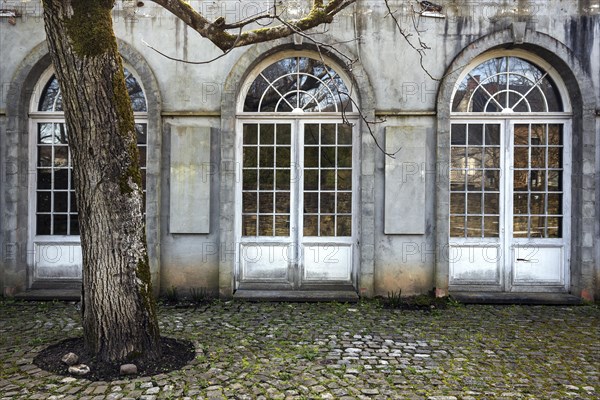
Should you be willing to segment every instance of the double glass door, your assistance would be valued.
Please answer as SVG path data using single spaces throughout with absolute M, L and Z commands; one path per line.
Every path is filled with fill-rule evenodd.
M 241 131 L 238 158 L 241 165 L 238 186 L 238 219 L 236 223 L 238 232 L 236 283 L 238 289 L 261 289 L 282 290 L 336 288 L 348 288 L 354 285 L 354 269 L 356 222 L 354 217 L 356 155 L 353 148 L 354 136 L 353 127 L 336 120 L 315 122 L 309 120 L 240 121 Z
M 570 222 L 569 218 L 570 198 L 570 148 L 566 133 L 570 127 L 567 121 L 531 120 L 484 120 L 452 123 L 451 131 L 450 200 L 450 248 L 448 254 L 450 265 L 450 285 L 455 288 L 475 289 L 479 286 L 493 287 L 500 291 L 564 291 L 568 284 Z

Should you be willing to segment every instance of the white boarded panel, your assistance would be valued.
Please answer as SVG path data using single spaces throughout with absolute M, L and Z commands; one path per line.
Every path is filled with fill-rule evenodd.
M 288 270 L 289 262 L 292 257 L 289 252 L 293 250 L 293 247 L 287 244 L 263 243 L 242 243 L 240 246 L 239 260 L 241 268 L 240 269 L 241 274 L 240 279 L 243 281 L 251 280 L 252 281 L 275 281 L 279 282 L 288 280 Z
M 513 249 L 513 285 L 534 285 L 538 284 L 559 285 L 564 285 L 563 252 L 562 247 L 551 247 L 531 246 L 515 246 Z
M 424 128 L 408 127 L 386 127 L 385 134 L 385 149 L 387 153 L 396 153 L 394 158 L 385 155 L 385 197 L 384 222 L 386 234 L 425 234 L 425 180 L 426 146 L 426 133 Z
M 448 256 L 450 264 L 450 284 L 456 284 L 454 285 L 469 284 L 496 285 L 500 284 L 500 275 L 501 255 L 499 245 L 483 246 L 450 246 L 449 248 Z
M 81 247 L 79 243 L 66 244 L 62 243 L 34 243 L 34 280 L 41 280 L 47 279 L 54 280 L 66 280 L 73 279 L 78 280 L 82 278 L 82 258 Z
M 306 244 L 302 246 L 303 252 L 304 271 L 303 276 L 303 281 L 316 281 L 320 282 L 335 281 L 342 281 L 347 282 L 351 280 L 352 257 L 352 246 L 344 244 Z
M 171 125 L 170 189 L 170 204 L 169 227 L 171 233 L 209 233 L 210 217 L 211 166 L 210 161 L 210 127 L 182 125 Z

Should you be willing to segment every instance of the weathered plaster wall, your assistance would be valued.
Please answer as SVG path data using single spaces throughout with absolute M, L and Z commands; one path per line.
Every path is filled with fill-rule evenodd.
M 190 64 L 169 60 L 148 46 L 175 58 L 191 61 L 207 61 L 222 54 L 218 49 L 151 1 L 138 8 L 134 2 L 117 2 L 114 18 L 117 36 L 143 58 L 155 76 L 161 104 L 155 110 L 157 140 L 153 149 L 155 167 L 156 211 L 160 216 L 155 233 L 160 239 L 155 245 L 160 264 L 160 284 L 163 291 L 171 286 L 221 288 L 222 294 L 231 283 L 231 270 L 222 266 L 231 264 L 233 237 L 222 230 L 231 220 L 233 194 L 220 184 L 232 176 L 214 175 L 211 187 L 211 224 L 209 234 L 172 234 L 169 230 L 169 122 L 197 124 L 214 128 L 211 143 L 214 164 L 221 173 L 229 159 L 232 148 L 221 146 L 223 138 L 232 133 L 232 115 L 222 115 L 223 109 L 232 114 L 239 87 L 234 83 L 225 84 L 235 65 L 254 63 L 243 57 L 260 57 L 272 45 L 262 44 L 254 50 L 236 49 L 226 56 L 207 64 Z M 440 81 L 430 78 L 421 67 L 418 55 L 398 32 L 381 0 L 358 0 L 356 6 L 344 11 L 319 39 L 345 49 L 360 61 L 361 71 L 352 71 L 355 80 L 368 79 L 372 94 L 359 93 L 374 115 L 386 120 L 373 130 L 377 140 L 383 140 L 386 126 L 422 127 L 427 137 L 427 168 L 435 169 L 439 157 L 437 121 L 449 118 L 438 107 Z M 429 49 L 424 53 L 423 66 L 433 77 L 441 79 L 462 51 L 480 38 L 510 28 L 515 21 L 525 21 L 529 32 L 537 31 L 570 49 L 571 61 L 591 84 L 589 90 L 598 109 L 600 100 L 600 10 L 596 0 L 474 1 L 440 0 L 446 19 L 418 18 L 414 21 Z M 23 15 L 13 27 L 5 18 L 0 21 L 0 150 L 2 157 L 0 240 L 3 246 L 0 286 L 13 288 L 26 286 L 26 270 L 21 258 L 11 258 L 8 246 L 24 246 L 26 239 L 26 191 L 9 172 L 8 163 L 26 160 L 27 110 L 29 93 L 10 91 L 11 82 L 28 78 L 22 72 L 45 37 L 39 2 L 9 2 L 2 8 L 20 7 Z M 435 280 L 436 258 L 440 245 L 439 229 L 444 228 L 438 216 L 440 180 L 435 174 L 426 173 L 426 233 L 422 235 L 387 235 L 383 233 L 384 177 L 385 159 L 363 128 L 363 227 L 362 270 L 366 293 L 385 295 L 389 291 L 401 289 L 405 294 L 423 292 L 444 283 Z M 596 297 L 600 297 L 600 262 L 600 223 L 599 152 L 600 118 L 597 110 L 581 110 L 596 126 L 596 134 L 582 143 L 581 154 L 587 161 L 577 170 L 587 172 L 580 183 L 586 186 L 578 210 L 580 216 L 574 227 L 589 222 L 595 226 L 581 241 L 574 261 L 583 272 L 578 287 L 596 291 Z M 234 1 L 201 2 L 192 0 L 192 5 L 213 19 L 221 15 L 231 20 L 249 16 L 270 2 Z M 413 36 L 409 39 L 417 43 L 411 15 L 412 2 L 391 1 L 400 22 Z M 9 109 L 20 114 L 10 121 L 7 115 Z M 474 47 L 469 54 L 485 50 Z M 32 84 L 18 86 L 22 91 Z M 224 98 L 231 104 L 224 108 Z

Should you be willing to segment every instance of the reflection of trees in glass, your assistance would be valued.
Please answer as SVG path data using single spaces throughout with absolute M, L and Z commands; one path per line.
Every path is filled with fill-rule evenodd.
M 58 81 L 55 75 L 53 75 L 44 88 L 40 97 L 38 111 L 63 111 L 62 98 Z M 125 79 L 130 98 L 132 105 L 133 112 L 143 112 L 147 111 L 145 96 L 140 85 L 131 72 L 124 68 Z
M 265 68 L 253 81 L 247 93 L 244 105 L 244 111 L 251 112 L 289 112 L 300 109 L 305 112 L 328 112 L 351 111 L 351 106 L 348 95 L 348 90 L 342 79 L 335 71 L 318 60 L 306 57 L 295 57 L 280 60 Z
M 488 60 L 479 65 L 467 74 L 456 91 L 453 101 L 453 112 L 500 112 L 506 109 L 510 109 L 515 112 L 537 112 L 562 111 L 562 105 L 557 87 L 546 72 L 528 61 L 515 57 L 502 57 Z

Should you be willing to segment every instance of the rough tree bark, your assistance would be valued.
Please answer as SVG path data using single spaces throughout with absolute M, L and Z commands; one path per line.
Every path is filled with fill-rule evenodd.
M 142 191 L 133 115 L 125 83 L 122 64 L 113 30 L 111 12 L 115 0 L 43 0 L 47 41 L 62 93 L 66 124 L 72 153 L 83 259 L 83 326 L 86 345 L 102 361 L 116 361 L 135 359 L 141 362 L 160 358 L 159 332 L 152 293 L 144 227 Z M 333 16 L 356 0 L 313 0 L 311 11 L 301 19 L 285 21 L 270 12 L 250 19 L 228 24 L 222 17 L 210 22 L 183 0 L 154 0 L 223 50 L 284 37 L 332 21 Z M 282 22 L 272 27 L 243 31 L 244 27 L 258 20 Z
M 86 345 L 99 359 L 110 361 L 141 358 L 146 360 L 160 358 L 159 331 L 152 294 L 142 210 L 143 198 L 133 115 L 124 79 L 122 64 L 113 30 L 111 13 L 113 0 L 44 0 L 44 15 L 48 44 L 62 93 L 69 143 L 72 152 L 83 258 L 83 328 Z

